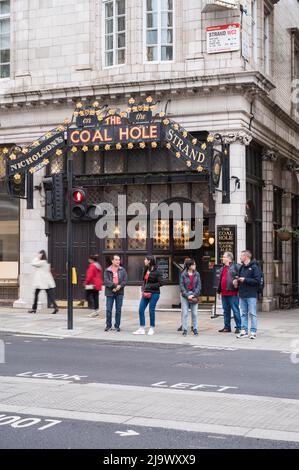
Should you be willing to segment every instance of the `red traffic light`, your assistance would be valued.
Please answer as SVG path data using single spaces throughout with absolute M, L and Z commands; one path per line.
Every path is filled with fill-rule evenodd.
M 83 190 L 77 189 L 73 191 L 73 201 L 76 203 L 81 203 L 85 201 L 85 192 Z

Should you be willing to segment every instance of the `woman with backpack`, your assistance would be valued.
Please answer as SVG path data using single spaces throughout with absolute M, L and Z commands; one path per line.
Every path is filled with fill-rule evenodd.
M 199 272 L 196 269 L 196 262 L 192 259 L 188 259 L 185 264 L 185 268 L 180 277 L 181 302 L 182 310 L 182 322 L 183 336 L 187 335 L 188 329 L 188 315 L 189 308 L 191 308 L 192 318 L 193 331 L 194 335 L 198 335 L 198 303 L 199 297 L 201 290 L 201 281 Z
M 139 306 L 139 313 L 140 327 L 132 334 L 139 335 L 145 335 L 145 310 L 149 304 L 150 322 L 150 327 L 147 335 L 153 335 L 155 332 L 155 312 L 156 306 L 160 296 L 160 288 L 162 284 L 162 277 L 160 272 L 157 267 L 155 258 L 152 256 L 146 256 L 144 261 L 143 282 L 141 289 L 142 295 Z

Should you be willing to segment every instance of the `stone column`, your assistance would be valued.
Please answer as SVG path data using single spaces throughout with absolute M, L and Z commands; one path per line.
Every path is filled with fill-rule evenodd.
M 283 195 L 282 204 L 282 225 L 287 227 L 291 229 L 292 225 L 292 200 L 291 196 L 292 180 L 292 175 L 291 170 L 293 166 L 291 162 L 286 162 L 283 167 L 282 178 L 282 187 L 285 191 Z M 282 258 L 283 262 L 282 269 L 282 283 L 292 283 L 292 238 L 288 241 L 284 241 L 282 245 Z
M 263 311 L 270 311 L 274 304 L 274 283 L 273 260 L 274 247 L 273 244 L 273 169 L 274 163 L 277 159 L 277 156 L 273 150 L 269 149 L 264 149 L 262 157 L 262 176 L 264 181 L 264 185 L 262 193 L 263 201 L 263 214 L 262 221 L 263 243 L 263 270 L 265 278 L 265 283 L 263 295 L 262 308 Z
M 45 234 L 45 224 L 42 218 L 45 212 L 43 198 L 39 191 L 35 189 L 34 194 L 34 209 L 27 211 L 27 202 L 21 199 L 20 208 L 20 266 L 19 281 L 20 285 L 19 292 L 19 299 L 14 302 L 13 306 L 16 308 L 28 308 L 32 306 L 33 298 L 33 292 L 32 281 L 34 269 L 31 265 L 32 259 L 36 257 L 38 252 L 43 249 L 47 252 L 48 247 L 47 238 Z M 43 171 L 34 174 L 34 185 L 37 186 L 42 182 L 43 175 Z M 44 291 L 40 294 L 39 301 L 39 306 L 47 306 L 47 300 Z
M 215 207 L 216 217 L 215 221 L 216 229 L 216 239 L 217 237 L 217 225 L 236 225 L 236 261 L 239 261 L 240 252 L 246 248 L 246 224 L 245 220 L 246 210 L 246 147 L 251 142 L 252 138 L 249 134 L 241 131 L 233 133 L 225 133 L 221 134 L 223 143 L 231 145 L 230 146 L 230 203 L 222 204 L 222 193 L 217 191 L 215 195 Z M 239 178 L 240 184 L 240 189 L 236 188 L 234 181 L 236 180 L 231 178 L 233 176 Z M 217 314 L 221 313 L 221 306 L 217 303 Z M 218 253 L 216 252 L 216 259 L 218 259 Z M 216 240 L 216 250 L 217 252 L 217 238 Z M 219 143 L 219 139 L 215 142 Z
M 230 183 L 230 204 L 222 204 L 222 196 L 221 192 L 217 192 L 215 196 L 216 225 L 237 225 L 237 239 L 236 254 L 238 258 L 241 251 L 246 249 L 246 225 L 245 221 L 246 209 L 246 147 L 250 142 L 252 137 L 244 132 L 236 132 L 238 133 L 222 134 L 222 139 L 223 143 L 230 144 L 230 177 L 234 176 L 240 179 L 240 188 L 236 189 L 234 182 L 235 180 L 231 178 Z

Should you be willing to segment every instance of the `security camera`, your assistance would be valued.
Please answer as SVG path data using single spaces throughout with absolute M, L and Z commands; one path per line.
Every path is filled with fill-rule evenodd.
M 230 178 L 235 180 L 235 187 L 236 189 L 240 189 L 240 179 L 236 176 L 230 176 L 232 177 Z

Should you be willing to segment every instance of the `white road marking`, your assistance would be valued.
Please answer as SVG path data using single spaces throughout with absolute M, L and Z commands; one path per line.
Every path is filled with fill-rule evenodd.
M 4 414 L 0 415 L 0 426 L 4 426 L 6 425 L 10 426 L 15 429 L 24 428 L 30 427 L 35 425 L 41 423 L 42 419 L 40 418 L 32 418 L 34 417 L 27 418 L 23 418 L 20 416 L 15 416 L 3 415 Z M 62 422 L 61 420 L 44 419 L 45 422 L 50 424 L 43 425 L 43 426 L 38 428 L 38 430 L 45 430 L 53 426 Z
M 121 437 L 134 436 L 138 435 L 140 434 L 133 430 L 128 430 L 126 431 L 116 431 L 115 434 L 119 434 Z
M 89 376 L 85 376 L 62 374 L 57 374 L 46 372 L 48 373 L 33 373 L 32 371 L 28 371 L 28 372 L 21 373 L 16 375 L 17 377 L 38 378 L 52 379 L 56 380 L 57 379 L 66 380 L 70 380 L 81 381 L 82 378 L 86 378 Z
M 151 384 L 151 387 L 168 388 L 172 389 L 189 390 L 193 390 L 191 391 L 197 390 L 216 389 L 214 388 L 218 389 L 213 391 L 221 393 L 221 392 L 226 391 L 229 389 L 238 389 L 238 387 L 230 386 L 219 385 L 209 384 L 197 384 L 199 385 L 192 383 L 178 383 L 171 385 L 166 382 L 166 381 L 162 381 L 157 383 Z

